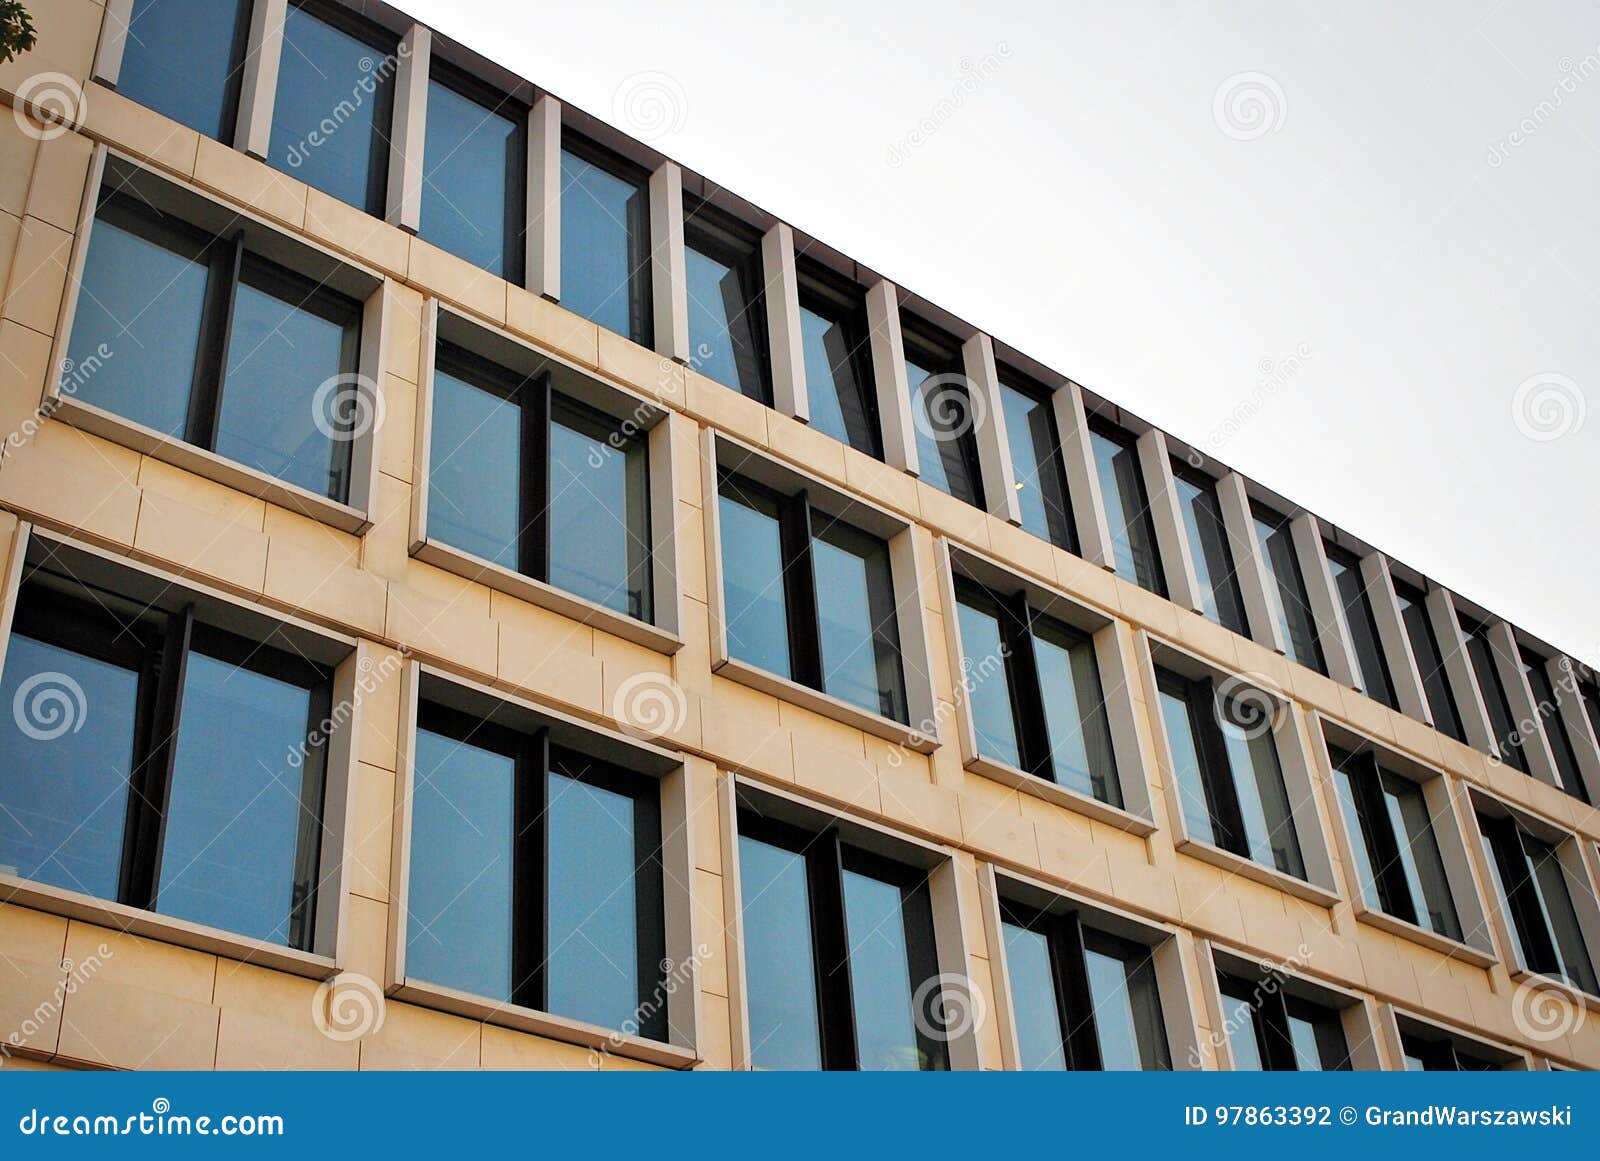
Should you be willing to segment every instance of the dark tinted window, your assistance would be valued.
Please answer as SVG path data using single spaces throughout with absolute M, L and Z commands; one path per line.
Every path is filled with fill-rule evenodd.
M 1264 515 L 1258 509 L 1254 519 L 1260 552 L 1268 574 L 1268 593 L 1288 655 L 1303 665 L 1325 674 L 1326 670 L 1315 619 L 1311 609 L 1289 522 L 1274 515 Z
M 977 507 L 985 506 L 974 429 L 976 419 L 958 354 L 952 349 L 934 346 L 907 331 L 904 339 L 907 377 L 920 478 L 934 487 Z
M 232 141 L 237 117 L 241 69 L 246 49 L 251 5 L 243 0 L 133 0 L 116 88 L 118 92 L 224 144 Z
M 905 690 L 898 639 L 892 575 L 887 548 L 882 542 L 813 512 L 813 537 L 811 551 L 818 601 L 819 629 L 824 691 L 894 720 L 906 720 Z
M 743 895 L 743 950 L 748 994 L 752 1063 L 759 1068 L 795 1070 L 819 1069 L 823 1063 L 806 857 L 785 848 L 742 835 L 739 841 L 741 891 Z
M 1326 552 L 1336 596 L 1343 608 L 1358 666 L 1362 692 L 1392 708 L 1398 708 L 1393 684 L 1382 646 L 1375 614 L 1358 561 L 1352 556 L 1330 546 Z
M 1525 773 L 1529 772 L 1526 756 L 1522 748 L 1522 730 L 1511 706 L 1496 659 L 1496 649 L 1489 639 L 1487 627 L 1462 620 L 1463 640 L 1499 747 L 1500 755 L 1508 764 Z M 1513 662 L 1520 668 L 1520 658 Z
M 652 620 L 648 455 L 643 437 L 620 438 L 616 421 L 557 398 L 550 427 L 550 494 L 549 498 L 550 584 L 641 620 Z
M 876 866 L 876 860 L 859 860 L 855 870 L 848 859 L 843 874 L 843 894 L 859 1068 L 863 1070 L 936 1070 L 948 1067 L 943 1044 L 932 1044 L 925 1031 L 926 1018 L 918 1009 L 929 998 L 925 982 L 935 975 L 932 916 L 926 885 L 919 876 L 900 875 Z
M 1396 582 L 1395 589 L 1403 620 L 1422 681 L 1435 727 L 1458 741 L 1465 741 L 1465 736 L 1438 642 L 1422 593 Z
M 1573 901 L 1573 891 L 1588 892 L 1580 877 L 1569 874 L 1555 845 L 1524 830 L 1515 820 L 1504 816 L 1493 817 L 1480 813 L 1478 819 L 1496 888 L 1512 926 L 1519 957 L 1528 970 L 1563 979 L 1589 995 L 1600 995 L 1595 973 L 1594 960 Z
M 338 25 L 297 4 L 291 4 L 284 24 L 282 53 L 273 111 L 269 159 L 273 165 L 329 195 L 378 216 L 384 215 L 396 52 L 394 43 L 378 47 Z
M 1588 801 L 1587 792 L 1573 739 L 1567 729 L 1561 710 L 1561 702 L 1548 670 L 1546 659 L 1524 650 L 1521 663 L 1532 693 L 1544 735 L 1549 743 L 1563 788 L 1581 800 Z M 1567 689 L 1567 696 L 1577 696 L 1575 685 Z
M 1204 613 L 1210 619 L 1242 635 L 1248 634 L 1246 615 L 1226 526 L 1214 482 L 1208 478 L 1182 471 L 1175 465 L 1175 483 Z
M 525 112 L 503 99 L 484 102 L 434 78 L 428 86 L 419 236 L 490 272 L 518 283 L 522 281 L 522 252 L 526 197 Z
M 429 536 L 513 570 L 519 568 L 518 539 L 522 524 L 520 513 L 520 480 L 523 415 L 517 396 L 505 394 L 490 377 L 476 375 L 468 364 L 448 361 L 442 352 L 433 383 L 434 401 L 430 456 L 428 514 Z
M 608 329 L 647 346 L 651 343 L 650 253 L 648 195 L 642 178 L 620 176 L 589 157 L 564 149 L 562 159 L 561 234 L 561 304 Z
M 687 298 L 691 368 L 749 397 L 770 405 L 765 326 L 761 293 L 761 257 L 756 243 L 728 227 L 715 223 L 705 210 L 685 216 Z
M 1094 642 L 1085 634 L 1043 616 L 1032 616 L 1032 645 L 1055 782 L 1119 807 L 1121 799 Z
M 1103 1070 L 1110 1071 L 1164 1070 L 1171 1068 L 1156 979 L 1154 962 L 1149 948 L 1093 930 L 1084 931 L 1085 966 Z
M 857 291 L 847 291 L 802 275 L 800 299 L 801 338 L 806 378 L 810 425 L 868 455 L 881 456 L 881 452 L 864 302 Z
M 1052 407 L 1049 401 L 1002 382 L 1001 397 L 1023 528 L 1069 551 L 1078 551 Z
M 1113 561 L 1118 575 L 1164 597 L 1166 592 L 1154 529 L 1134 442 L 1122 434 L 1095 427 L 1091 432 L 1091 441 L 1112 541 Z
M 786 586 L 777 503 L 749 489 L 725 483 L 720 500 L 720 513 L 726 630 L 730 655 L 782 676 L 791 676 L 786 607 Z
M 1350 1070 L 1349 1050 L 1338 1011 L 1301 997 L 1284 993 L 1283 980 L 1270 975 L 1258 981 L 1225 974 L 1218 976 L 1225 1014 L 1225 1026 L 1236 1070 L 1303 1071 Z

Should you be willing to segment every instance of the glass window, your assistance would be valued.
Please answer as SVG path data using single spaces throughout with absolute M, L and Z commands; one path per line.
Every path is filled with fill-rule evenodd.
M 760 253 L 757 244 L 732 227 L 714 221 L 712 211 L 704 209 L 685 214 L 686 268 L 690 366 L 700 373 L 769 406 L 771 399 L 768 371 Z
M 788 496 L 725 471 L 721 478 L 719 507 L 726 634 L 730 656 L 903 724 L 909 718 L 893 574 L 887 543 L 811 506 L 807 494 Z
M 1364 897 L 1370 906 L 1458 941 L 1463 935 L 1422 787 L 1380 767 L 1371 753 L 1357 755 L 1330 748 L 1338 794 L 1358 864 Z
M 91 595 L 75 580 L 40 565 L 23 582 L 0 688 L 14 712 L 0 716 L 0 865 L 14 875 L 276 944 L 309 950 L 313 939 L 322 826 L 324 767 L 332 674 L 297 654 L 195 623 L 190 611 L 167 613 L 100 588 Z
M 1035 535 L 1071 552 L 1078 551 L 1053 409 L 1050 401 L 1002 381 L 1000 389 L 1008 442 L 1013 466 L 1022 526 Z
M 1563 979 L 1576 988 L 1591 995 L 1600 995 L 1591 951 L 1573 900 L 1573 891 L 1587 891 L 1580 878 L 1568 875 L 1557 846 L 1528 832 L 1512 818 L 1479 814 L 1478 818 L 1495 884 L 1512 928 L 1520 958 L 1528 970 Z
M 652 568 L 648 436 L 627 423 L 552 391 L 550 373 L 521 376 L 451 344 L 441 342 L 436 360 L 429 472 L 428 534 L 447 544 L 640 621 L 653 621 Z
M 1422 593 L 1396 581 L 1395 586 L 1396 596 L 1413 653 L 1423 684 L 1435 728 L 1458 741 L 1465 741 L 1465 735 L 1440 648 Z
M 1055 974 L 1048 935 L 1018 922 L 1006 921 L 1003 926 L 1009 984 L 1019 1043 L 1021 1070 L 1067 1070 L 1066 1041 L 1061 1031 L 1064 1021 L 1058 998 Z
M 435 59 L 428 88 L 419 236 L 487 271 L 520 284 L 523 279 L 523 244 L 526 209 L 526 112 L 504 98 L 481 100 L 465 95 L 465 85 L 447 84 L 439 79 L 444 67 Z
M 1259 549 L 1268 575 L 1268 595 L 1289 657 L 1325 675 L 1326 668 L 1319 640 L 1316 622 L 1311 609 L 1289 522 L 1257 509 L 1254 518 Z
M 167 436 L 202 447 L 285 482 L 342 502 L 348 497 L 351 446 L 361 408 L 355 399 L 362 305 L 242 249 L 242 238 L 211 238 L 114 193 L 102 199 L 91 235 L 61 391 Z
M 1521 656 L 1522 669 L 1527 678 L 1544 734 L 1551 748 L 1562 788 L 1585 803 L 1589 800 L 1576 749 L 1561 712 L 1561 702 L 1548 670 L 1546 659 L 1524 650 Z M 1576 697 L 1576 686 L 1564 684 Z
M 1107 1071 L 1170 1070 L 1171 1064 L 1160 1004 L 1153 956 L 1149 948 L 1088 928 L 1083 933 L 1086 971 L 1102 1066 Z
M 1407 1071 L 1497 1071 L 1502 1067 L 1483 1055 L 1460 1046 L 1451 1039 L 1442 1037 L 1437 1033 L 1426 1035 L 1403 1031 L 1401 1037 Z
M 354 25 L 347 18 L 323 19 L 301 3 L 290 4 L 283 28 L 283 47 L 274 101 L 268 160 L 271 164 L 326 194 L 381 218 L 385 213 L 387 172 L 393 101 L 393 78 L 398 62 L 394 43 L 379 47 L 353 32 Z
M 1340 1015 L 1336 1010 L 1284 991 L 1285 981 L 1275 974 L 1256 981 L 1229 974 L 1220 974 L 1218 982 L 1227 1016 L 1225 1024 L 1236 1071 L 1323 1071 L 1350 1070 L 1351 1064 Z
M 1510 765 L 1524 773 L 1529 773 L 1529 767 L 1522 746 L 1522 729 L 1512 709 L 1495 657 L 1496 651 L 1489 639 L 1487 626 L 1463 619 L 1461 623 L 1464 642 L 1502 758 Z
M 1307 876 L 1274 736 L 1278 710 L 1268 707 L 1269 696 L 1259 691 L 1225 693 L 1207 679 L 1192 680 L 1158 667 L 1158 687 L 1162 697 L 1162 715 L 1172 753 L 1186 824 L 1191 836 L 1301 879 Z
M 949 346 L 936 345 L 909 330 L 904 332 L 904 348 L 919 477 L 932 486 L 981 509 L 985 504 L 974 426 L 975 416 L 958 354 Z
M 947 1047 L 939 1031 L 942 1005 L 932 912 L 925 873 L 841 843 L 837 829 L 814 833 L 775 820 L 753 809 L 739 809 L 742 906 L 753 1063 L 762 1068 L 893 1070 L 943 1070 L 949 1067 Z
M 1215 484 L 1210 478 L 1186 470 L 1174 463 L 1175 484 L 1205 616 L 1241 635 L 1248 635 L 1246 614 L 1228 534 Z
M 624 166 L 610 158 L 602 162 L 596 152 L 562 150 L 561 240 L 561 304 L 596 323 L 647 347 L 652 345 L 649 208 L 646 181 L 641 175 L 623 176 Z
M 958 576 L 957 611 L 961 633 L 963 682 L 978 735 L 979 753 L 1118 807 L 1122 798 L 1093 640 L 1082 632 L 1030 609 L 1023 594 L 1005 597 Z
M 526 733 L 425 700 L 419 709 L 412 809 L 411 869 L 406 975 L 510 1004 L 664 1040 L 667 1033 L 662 995 L 665 945 L 659 785 L 655 780 L 551 743 L 545 731 Z
M 1362 692 L 1392 708 L 1398 708 L 1394 687 L 1383 649 L 1374 611 L 1358 561 L 1355 557 L 1328 545 L 1326 553 L 1336 596 L 1343 608 L 1356 658 Z
M 822 281 L 818 275 L 800 275 L 800 320 L 810 425 L 868 455 L 882 458 L 864 301 L 858 291 L 839 288 Z
M 116 86 L 117 92 L 226 145 L 232 141 L 237 118 L 240 78 L 247 45 L 251 5 L 243 0 L 133 0 L 128 17 L 128 28 Z
M 1096 426 L 1091 429 L 1091 442 L 1112 541 L 1113 561 L 1118 575 L 1164 597 L 1166 591 L 1154 528 L 1134 441 L 1123 434 Z

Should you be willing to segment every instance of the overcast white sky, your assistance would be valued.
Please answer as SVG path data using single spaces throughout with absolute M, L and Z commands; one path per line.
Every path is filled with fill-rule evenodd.
M 1593 597 L 1600 453 L 1600 4 L 1576 1 L 1208 4 L 810 0 L 794 4 L 396 0 L 407 11 L 859 260 L 1227 463 L 1582 659 L 1600 663 L 1600 611 Z M 919 143 L 910 136 L 926 119 L 937 126 Z

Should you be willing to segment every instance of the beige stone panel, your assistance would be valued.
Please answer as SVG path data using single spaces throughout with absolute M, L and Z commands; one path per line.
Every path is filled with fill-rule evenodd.
M 218 962 L 215 999 L 220 1015 L 215 1067 L 221 1070 L 353 1070 L 358 1066 L 360 1047 L 355 1041 L 340 1042 L 321 1033 L 313 1019 L 313 1002 L 318 990 L 318 982 L 224 958 Z
M 995 554 L 1008 565 L 1026 572 L 1050 585 L 1055 584 L 1055 550 L 1048 542 L 1021 528 L 991 516 L 988 523 L 989 537 Z
M 392 581 L 389 585 L 385 624 L 385 637 L 401 645 L 427 655 L 464 666 L 481 674 L 495 674 L 497 665 L 499 624 L 479 612 L 469 611 L 471 602 L 457 599 L 441 600 Z
M 333 552 L 310 552 L 297 541 L 269 536 L 263 590 L 266 599 L 288 610 L 313 614 L 372 636 L 382 635 L 385 617 L 386 587 L 382 579 L 360 569 L 358 564 Z
M 622 1057 L 493 1025 L 485 1025 L 482 1030 L 482 1068 L 497 1070 L 556 1071 L 591 1071 L 597 1068 L 609 1071 L 658 1071 L 654 1066 Z
M 1366 984 L 1365 975 L 1357 948 L 1358 937 L 1353 920 L 1347 918 L 1340 928 L 1336 928 L 1328 911 L 1292 897 L 1285 897 L 1286 912 L 1299 916 L 1301 941 L 1307 950 L 1305 962 L 1320 973 L 1358 987 Z
M 994 965 L 987 959 L 969 955 L 967 964 L 969 976 L 977 997 L 975 1009 L 981 1017 L 974 1026 L 977 1041 L 980 1067 L 984 1069 L 1000 1069 L 1004 1067 L 1001 1048 L 999 1011 L 995 998 L 996 981 Z
M 764 405 L 692 370 L 686 372 L 686 386 L 685 407 L 691 415 L 758 447 L 766 447 L 768 443 L 767 417 L 770 412 Z
M 1116 586 L 1119 606 L 1131 622 L 1170 639 L 1178 637 L 1180 621 L 1184 611 L 1171 602 L 1136 585 L 1116 578 Z
M 378 902 L 388 902 L 390 897 L 390 858 L 394 823 L 393 815 L 396 798 L 396 775 L 393 770 L 358 762 L 354 775 L 356 780 L 353 813 L 347 825 L 346 847 L 349 851 L 349 890 L 353 893 Z
M 701 429 L 691 418 L 671 411 L 663 422 L 671 423 L 672 453 L 676 490 L 679 502 L 698 509 L 702 506 L 703 492 Z
M 19 1056 L 7 1060 L 4 1065 L 5 1070 L 11 1072 L 72 1072 L 77 1070 L 68 1065 L 34 1059 L 26 1057 Z
M 363 695 L 360 717 L 359 761 L 388 770 L 397 770 L 398 745 L 404 723 L 400 722 L 401 706 L 401 684 L 396 675 L 375 684 L 371 692 Z M 393 669 L 399 657 L 397 653 L 381 646 L 364 645 L 373 665 L 373 672 L 386 672 Z
M 1358 947 L 1365 981 L 1368 987 L 1385 998 L 1412 1006 L 1420 1005 L 1422 997 L 1414 970 L 1401 940 L 1378 930 L 1372 929 L 1363 931 Z
M 1107 570 L 1065 551 L 1057 551 L 1055 555 L 1057 581 L 1069 594 L 1109 612 L 1119 611 L 1117 579 Z
M 225 515 L 212 508 L 194 505 L 174 496 L 145 489 L 140 507 L 138 527 L 134 544 L 135 552 L 184 573 L 203 576 L 240 591 L 259 593 L 264 586 L 268 541 L 262 529 L 264 512 L 243 508 Z
M 678 563 L 677 580 L 682 593 L 686 597 L 705 603 L 708 599 L 708 588 L 704 521 L 699 505 L 679 499 L 675 532 L 677 541 Z
M 1106 852 L 1086 841 L 1083 831 L 1039 818 L 1032 821 L 1039 855 L 1039 866 L 1044 873 L 1074 888 L 1102 897 L 1110 897 L 1113 887 Z
M 432 294 L 497 324 L 505 323 L 506 297 L 506 283 L 498 277 L 438 247 L 413 237 L 410 241 L 408 280 L 425 293 Z
M 685 597 L 681 606 L 683 621 L 680 632 L 686 644 L 673 656 L 672 667 L 674 676 L 680 686 L 692 696 L 708 698 L 713 690 L 713 681 L 710 665 L 710 632 L 708 607 L 703 601 Z
M 5 286 L 8 282 L 21 231 L 21 218 L 10 213 L 0 211 L 0 287 Z
M 137 453 L 53 422 L 44 424 L 31 442 L 0 464 L 0 500 L 21 511 L 82 532 L 92 538 L 121 545 L 132 545 L 138 520 L 140 493 L 137 483 L 140 457 Z
M 1024 817 L 1017 792 L 999 786 L 976 776 L 969 776 L 960 797 L 959 804 L 964 844 L 980 852 L 992 854 L 1007 862 L 1037 868 L 1041 863 L 1034 827 Z
M 305 191 L 304 228 L 307 234 L 330 248 L 352 256 L 362 262 L 397 278 L 405 278 L 409 257 L 409 236 L 404 231 L 309 186 Z
M 589 367 L 598 367 L 599 326 L 565 308 L 521 287 L 510 285 L 508 289 L 506 325 L 511 331 L 541 346 Z
M 846 483 L 857 493 L 870 497 L 876 502 L 914 520 L 920 518 L 919 496 L 916 479 L 900 469 L 891 467 L 876 459 L 852 448 L 842 448 Z
M 670 358 L 633 342 L 605 328 L 597 328 L 597 365 L 601 371 L 652 397 L 680 408 L 685 407 L 687 396 L 684 367 Z M 698 483 L 691 491 L 698 493 Z
M 836 483 L 845 483 L 844 445 L 831 437 L 821 433 L 799 421 L 775 412 L 769 412 L 767 416 L 768 435 L 772 451 L 811 472 Z
M 793 770 L 796 784 L 825 799 L 833 801 L 859 812 L 880 814 L 880 801 L 875 771 L 866 761 L 857 736 L 854 749 L 846 749 L 804 727 L 789 729 L 793 755 Z
M 59 315 L 70 255 L 72 237 L 70 233 L 33 217 L 23 217 L 21 221 L 8 280 L 3 315 L 44 335 L 54 335 Z
M 925 756 L 906 752 L 904 764 L 898 767 L 888 762 L 876 763 L 880 810 L 886 818 L 924 832 L 946 842 L 954 843 L 960 841 L 961 831 L 959 796 L 955 791 L 933 783 Z
M 1383 741 L 1394 744 L 1397 740 L 1391 722 L 1397 715 L 1385 705 L 1353 689 L 1340 689 L 1343 713 L 1335 713 L 1366 734 Z
M 703 991 L 725 997 L 729 996 L 729 962 L 730 954 L 724 902 L 724 885 L 721 876 L 696 869 L 694 885 L 696 943 L 708 948 L 709 954 L 702 959 L 700 967 L 700 984 Z
M 414 383 L 419 381 L 421 370 L 422 321 L 424 308 L 424 297 L 415 290 L 391 281 L 388 285 L 391 301 L 387 319 L 386 368 L 388 372 Z M 410 441 L 411 432 L 402 430 L 393 438 Z
M 32 15 L 38 41 L 33 49 L 0 66 L 0 92 L 10 97 L 29 79 L 43 73 L 62 73 L 80 83 L 88 76 L 91 69 L 103 12 L 101 5 L 90 0 L 49 0 L 45 3 L 33 3 L 25 5 Z
M 378 433 L 379 471 L 395 479 L 414 482 L 414 458 L 415 450 L 414 429 L 417 419 L 418 391 L 416 384 L 394 373 L 384 375 L 383 390 L 383 422 Z
M 790 781 L 794 779 L 793 758 L 787 731 L 780 723 L 778 699 L 728 680 L 712 677 L 712 696 L 703 709 L 702 726 L 705 747 L 721 765 L 755 770 Z
M 729 1001 L 724 997 L 707 993 L 702 996 L 702 1010 L 699 1051 L 706 1068 L 721 1070 L 731 1070 L 733 1066 L 730 1007 Z
M 12 116 L 0 117 L 0 211 L 17 218 L 21 217 L 25 209 L 38 143 L 35 137 L 23 131 Z
M 0 1043 L 8 1049 L 25 1048 L 41 1052 L 54 1052 L 58 1041 L 62 1008 L 68 984 L 68 971 L 63 962 L 68 924 L 66 920 L 14 905 L 0 904 L 0 970 Z M 13 1062 L 7 1059 L 4 1066 L 9 1069 Z
M 408 482 L 396 479 L 380 471 L 376 495 L 371 512 L 372 526 L 362 537 L 362 567 L 387 580 L 404 580 L 415 567 L 409 555 L 411 528 L 411 487 Z
M 501 680 L 569 706 L 581 708 L 595 714 L 605 713 L 603 663 L 592 655 L 594 634 L 591 629 L 529 605 L 503 617 L 499 622 L 498 676 Z
M 988 514 L 919 480 L 917 487 L 919 509 L 922 521 L 933 529 L 986 551 L 992 551 L 989 535 L 990 518 Z
M 265 503 L 259 499 L 151 457 L 142 458 L 139 474 L 139 483 L 147 497 L 176 500 L 190 508 L 255 531 L 263 531 L 265 527 Z
M 1266 676 L 1279 691 L 1287 692 L 1292 689 L 1290 671 L 1295 666 L 1283 656 L 1251 640 L 1239 637 L 1235 643 L 1239 658 L 1240 671 Z
M 1347 700 L 1346 695 L 1354 692 L 1302 665 L 1290 665 L 1289 670 L 1291 692 L 1308 707 L 1337 716 L 1343 716 Z
M 1290 916 L 1284 908 L 1282 894 L 1272 888 L 1240 878 L 1230 883 L 1228 889 L 1236 897 L 1245 927 L 1247 947 L 1276 961 L 1284 961 L 1296 956 L 1298 948 L 1303 944 L 1298 918 Z
M 50 338 L 10 320 L 0 321 L 0 438 L 6 441 L 0 448 L 0 458 L 14 454 L 42 421 L 38 415 L 49 367 L 51 347 Z
M 307 188 L 303 183 L 244 153 L 227 147 L 207 137 L 200 137 L 194 174 L 195 183 L 254 211 L 262 216 L 299 230 L 305 227 Z
M 69 133 L 40 143 L 35 160 L 35 166 L 28 190 L 25 213 L 70 233 L 75 232 L 85 189 L 94 144 L 90 139 L 76 133 Z
M 723 872 L 720 807 L 717 770 L 714 764 L 702 758 L 688 756 L 685 760 L 688 773 L 693 842 L 693 862 L 697 868 L 720 876 Z
M 343 970 L 355 972 L 381 982 L 385 977 L 388 933 L 391 906 L 358 895 L 351 895 L 347 901 L 346 945 L 341 956 Z
M 1191 859 L 1181 858 L 1176 865 L 1175 883 L 1183 923 L 1203 934 L 1237 944 L 1247 939 L 1239 906 L 1231 888 L 1237 877 Z
M 1131 858 L 1113 858 L 1108 854 L 1112 887 L 1111 894 L 1118 902 L 1175 924 L 1180 919 L 1180 907 L 1174 877 L 1168 868 L 1151 866 L 1148 862 Z
M 160 115 L 99 84 L 89 86 L 85 103 L 84 126 L 88 134 L 113 146 L 120 151 L 157 166 L 185 179 L 193 178 L 201 139 L 197 132 Z
M 958 849 L 953 852 L 952 863 L 957 885 L 957 897 L 960 909 L 967 955 L 988 961 L 993 956 L 987 939 L 987 925 L 983 912 L 985 904 L 977 859 L 969 852 Z
M 269 502 L 265 507 L 264 531 L 272 542 L 294 547 L 301 551 L 325 558 L 330 562 L 353 568 L 360 568 L 362 538 L 329 526 L 313 518 Z
M 385 1004 L 385 1018 L 381 1027 L 360 1041 L 360 1069 L 365 1070 L 474 1070 L 480 1066 L 480 1024 L 454 1015 L 391 1000 Z
M 1238 651 L 1235 645 L 1238 635 L 1196 612 L 1180 611 L 1177 620 L 1178 642 L 1228 671 L 1236 671 L 1239 667 Z

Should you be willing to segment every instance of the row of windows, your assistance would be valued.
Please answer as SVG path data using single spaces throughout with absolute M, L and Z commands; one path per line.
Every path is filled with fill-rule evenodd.
M 27 553 L 0 680 L 0 745 L 11 758 L 0 771 L 0 866 L 15 885 L 39 885 L 314 955 L 332 956 L 339 901 L 346 714 L 333 707 L 352 698 L 350 658 L 296 630 L 57 542 L 34 538 Z M 664 819 L 673 806 L 661 772 L 616 742 L 427 672 L 419 681 L 403 770 L 406 848 L 404 982 L 668 1042 L 670 893 L 684 882 Z M 744 971 L 752 1060 L 757 1067 L 945 1069 L 961 1063 L 942 1018 L 953 965 L 966 962 L 937 918 L 956 904 L 944 855 L 746 788 L 736 805 Z M 1000 883 L 995 916 L 1004 952 L 1018 1068 L 1173 1068 L 1171 970 L 1161 968 L 1161 932 L 1077 906 L 1033 886 Z M 1162 669 L 1162 709 L 1191 828 L 1287 874 L 1304 873 L 1274 742 L 1242 699 Z M 1457 942 L 1470 934 L 1436 825 L 1446 814 L 1382 751 L 1327 751 L 1363 897 L 1369 907 Z M 1600 917 L 1577 841 L 1475 795 L 1477 832 L 1517 965 L 1597 996 L 1594 950 Z M 1355 1050 L 1327 998 L 1219 964 L 1219 986 L 1232 1058 L 1239 1068 L 1347 1068 Z M 1421 1031 L 1406 1041 L 1417 1067 L 1477 1067 L 1471 1054 L 1452 1056 Z M 66 727 L 39 698 L 40 675 L 78 698 Z
M 1600 691 L 1553 681 L 1546 657 L 1503 657 L 1484 629 L 1451 609 L 1443 620 L 1402 583 L 1392 586 L 1403 633 L 1387 632 L 1389 590 L 1338 545 L 1305 546 L 1282 514 L 1251 502 L 1232 528 L 1214 478 L 1180 461 L 1169 465 L 1185 562 L 1163 561 L 1144 457 L 1127 431 L 1101 416 L 1089 421 L 1085 462 L 1106 520 L 1108 565 L 1122 578 L 1167 597 L 1173 570 L 1192 570 L 1196 608 L 1227 629 L 1276 644 L 1297 661 L 1589 801 L 1600 760 L 1594 741 Z M 339 500 L 349 491 L 347 447 L 311 429 L 262 386 L 285 378 L 288 350 L 326 370 L 351 370 L 358 320 L 336 295 L 312 295 L 287 272 L 230 242 L 157 226 L 110 197 L 101 213 L 107 228 L 85 274 L 100 309 L 73 345 L 80 353 L 133 317 L 153 333 L 129 373 L 162 386 L 125 393 L 121 415 Z M 409 43 L 318 0 L 290 3 L 274 89 L 268 161 L 321 190 L 379 216 L 393 212 L 395 91 Z M 499 276 L 525 282 L 529 108 L 429 55 L 416 229 L 420 236 Z M 655 343 L 649 173 L 568 132 L 560 147 L 560 302 L 572 310 L 644 345 Z M 252 2 L 135 1 L 116 74 L 118 90 L 216 139 L 231 142 L 239 113 Z M 683 219 L 689 363 L 702 373 L 771 407 L 775 401 L 765 259 L 759 234 L 708 204 L 689 199 Z M 810 425 L 870 456 L 885 456 L 884 424 L 866 292 L 801 255 L 796 260 L 799 335 Z M 899 320 L 918 474 L 929 484 L 983 509 L 990 506 L 963 351 L 954 337 L 908 315 Z M 585 596 L 649 621 L 649 593 L 639 552 L 606 545 L 606 561 L 559 561 L 552 528 L 525 529 L 519 513 L 539 511 L 539 492 L 499 482 L 493 504 L 440 534 L 458 547 L 559 586 L 571 579 Z M 1073 504 L 1093 506 L 1093 496 L 1069 496 L 1069 474 L 1051 392 L 1002 366 L 997 387 L 1021 526 L 1069 552 L 1083 552 Z M 535 418 L 523 390 L 481 369 L 441 372 L 440 389 L 468 412 L 513 407 L 571 452 L 596 438 L 569 424 Z M 540 445 L 520 443 L 506 421 L 492 433 L 445 431 L 490 453 L 482 465 L 457 464 L 453 482 L 467 490 Z M 850 698 L 897 717 L 888 647 L 875 643 L 876 680 L 853 674 Z M 138 262 L 157 270 L 168 310 L 145 324 L 139 284 L 102 287 Z M 800 628 L 790 657 L 765 656 L 804 684 L 826 686 Z M 1250 612 L 1254 566 L 1259 561 L 1264 609 Z M 1560 708 L 1567 700 L 1582 709 L 1578 738 Z

